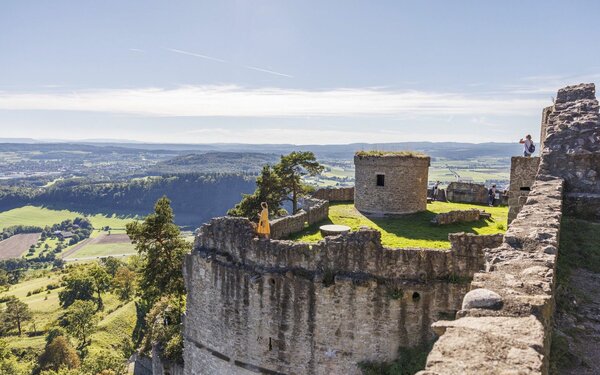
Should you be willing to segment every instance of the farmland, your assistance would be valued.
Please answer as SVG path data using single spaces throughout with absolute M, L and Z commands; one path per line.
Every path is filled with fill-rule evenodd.
M 20 257 L 30 246 L 35 245 L 40 237 L 40 233 L 29 233 L 27 234 L 18 234 L 0 242 L 0 259 L 5 259 L 9 258 Z

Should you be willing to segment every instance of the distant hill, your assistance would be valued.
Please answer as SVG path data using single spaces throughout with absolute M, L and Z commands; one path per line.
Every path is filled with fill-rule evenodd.
M 414 142 L 392 143 L 357 143 L 341 145 L 304 145 L 282 144 L 172 144 L 137 143 L 103 142 L 96 143 L 82 142 L 50 143 L 36 143 L 26 142 L 19 144 L 12 141 L 5 143 L 0 143 L 0 151 L 36 150 L 48 152 L 53 150 L 70 151 L 79 150 L 83 151 L 107 153 L 111 152 L 124 153 L 137 153 L 147 151 L 166 154 L 177 154 L 185 157 L 189 154 L 223 153 L 228 152 L 250 154 L 256 154 L 260 153 L 282 155 L 295 150 L 312 151 L 320 158 L 351 159 L 356 151 L 367 150 L 398 151 L 403 150 L 420 151 L 434 157 L 442 157 L 450 159 L 467 159 L 485 156 L 490 157 L 508 157 L 521 154 L 522 146 L 517 143 L 469 143 L 447 142 Z
M 272 154 L 245 152 L 209 152 L 200 154 L 196 153 L 179 156 L 159 163 L 149 168 L 148 173 L 153 174 L 178 173 L 243 173 L 258 174 L 264 164 L 275 164 L 279 159 L 278 155 Z

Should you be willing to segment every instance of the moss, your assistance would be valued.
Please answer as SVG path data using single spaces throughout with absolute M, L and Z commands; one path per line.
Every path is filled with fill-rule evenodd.
M 425 368 L 427 357 L 433 346 L 433 342 L 412 348 L 399 348 L 397 360 L 390 362 L 365 362 L 359 363 L 359 367 L 364 375 L 412 375 Z
M 420 152 L 410 151 L 380 151 L 372 150 L 370 151 L 358 151 L 355 155 L 359 157 L 403 157 L 424 158 L 429 158 L 426 154 Z

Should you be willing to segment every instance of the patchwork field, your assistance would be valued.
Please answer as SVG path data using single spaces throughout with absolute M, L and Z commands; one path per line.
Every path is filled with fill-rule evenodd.
M 463 232 L 481 234 L 487 234 L 504 233 L 507 228 L 508 207 L 492 207 L 458 203 L 434 202 L 427 205 L 427 211 L 399 217 L 387 217 L 379 218 L 367 217 L 356 210 L 353 204 L 334 204 L 330 206 L 329 216 L 327 220 L 312 226 L 297 234 L 292 236 L 293 240 L 316 242 L 323 239 L 318 227 L 325 224 L 337 224 L 350 226 L 352 230 L 356 230 L 363 226 L 367 226 L 380 231 L 383 245 L 398 248 L 402 247 L 447 249 L 451 247 L 447 237 L 449 233 Z M 456 210 L 467 210 L 474 208 L 484 210 L 493 215 L 490 220 L 480 220 L 476 222 L 462 223 L 440 226 L 433 225 L 429 222 L 436 214 Z
M 18 234 L 0 242 L 0 259 L 14 258 L 22 256 L 30 247 L 31 245 L 35 245 L 40 237 L 40 233 L 32 233 L 30 234 Z

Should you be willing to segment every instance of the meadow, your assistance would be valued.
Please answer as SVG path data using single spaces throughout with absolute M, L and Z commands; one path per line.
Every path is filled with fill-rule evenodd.
M 120 231 L 124 232 L 125 226 L 130 221 L 135 220 L 135 218 L 123 218 L 116 215 L 108 216 L 100 214 L 90 215 L 67 210 L 56 210 L 35 206 L 25 206 L 6 211 L 0 213 L 0 229 L 16 225 L 25 225 L 42 227 L 49 226 L 56 224 L 68 219 L 73 219 L 79 216 L 88 218 L 96 229 L 102 228 L 108 226 L 114 231 Z
M 357 230 L 363 225 L 380 231 L 383 245 L 388 247 L 399 248 L 419 248 L 449 249 L 448 233 L 464 232 L 478 234 L 487 234 L 504 233 L 507 227 L 507 221 L 508 207 L 492 207 L 468 204 L 443 202 L 434 202 L 427 205 L 427 211 L 396 217 L 384 217 L 378 218 L 365 216 L 356 209 L 353 204 L 331 204 L 329 212 L 329 216 L 327 220 L 307 228 L 303 231 L 292 236 L 293 240 L 308 242 L 317 242 L 323 238 L 319 230 L 319 225 L 330 224 L 348 225 L 352 230 Z M 492 215 L 491 219 L 474 222 L 437 226 L 430 223 L 435 214 L 456 210 L 466 210 L 474 208 L 484 210 Z
M 20 337 L 15 335 L 4 337 L 13 348 L 37 352 L 41 351 L 45 344 L 45 333 L 64 312 L 59 305 L 58 293 L 65 288 L 60 287 L 49 291 L 45 290 L 48 285 L 59 284 L 63 274 L 59 271 L 44 271 L 41 275 L 11 286 L 9 290 L 0 294 L 0 298 L 15 296 L 28 305 L 33 314 L 33 320 L 24 326 L 24 334 Z M 123 344 L 124 340 L 131 337 L 136 321 L 136 312 L 134 302 L 122 303 L 113 293 L 104 293 L 103 298 L 105 305 L 104 310 L 100 313 L 100 320 L 98 324 L 98 329 L 92 336 L 92 343 L 89 348 L 90 352 L 101 350 L 112 350 L 119 349 Z M 45 289 L 39 293 L 31 294 L 41 289 Z M 0 309 L 4 309 L 4 304 L 0 304 Z

